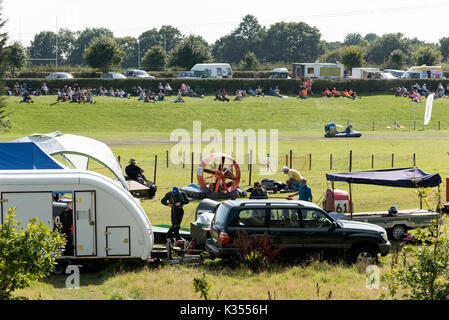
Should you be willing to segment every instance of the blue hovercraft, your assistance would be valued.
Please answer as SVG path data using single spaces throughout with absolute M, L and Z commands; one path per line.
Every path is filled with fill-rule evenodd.
M 326 125 L 325 126 L 325 133 L 324 137 L 327 138 L 338 138 L 357 137 L 361 137 L 361 133 L 357 131 L 352 130 L 352 125 L 350 124 L 347 126 L 345 131 L 339 132 L 336 130 L 336 126 L 335 123 L 330 123 Z

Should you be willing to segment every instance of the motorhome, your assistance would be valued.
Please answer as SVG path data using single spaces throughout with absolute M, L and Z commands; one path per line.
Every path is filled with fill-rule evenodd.
M 434 78 L 439 79 L 444 78 L 444 76 L 442 66 L 429 66 L 423 65 L 421 66 L 414 66 L 409 68 L 401 77 L 401 78 L 408 79 L 423 79 Z
M 289 75 L 288 74 L 288 69 L 286 68 L 277 68 L 273 69 L 271 74 L 269 78 L 274 79 L 290 79 Z
M 331 79 L 336 78 L 344 78 L 344 65 L 338 62 L 336 63 L 320 63 L 316 62 L 314 63 L 293 63 L 292 68 L 292 77 L 297 79 L 310 78 L 316 78 L 323 79 L 327 78 Z
M 1 204 L 0 223 L 4 222 L 10 208 L 15 208 L 16 219 L 20 222 L 20 227 L 25 227 L 31 218 L 37 218 L 54 230 L 61 221 L 60 215 L 67 207 L 67 202 L 72 202 L 72 209 L 69 213 L 72 223 L 68 226 L 73 236 L 68 238 L 60 261 L 78 261 L 82 263 L 87 261 L 120 259 L 137 260 L 149 260 L 154 242 L 154 236 L 150 222 L 138 199 L 135 199 L 122 183 L 98 173 L 88 170 L 76 168 L 71 169 L 44 151 L 37 143 L 31 141 L 0 143 L 0 200 Z M 44 135 L 45 141 L 40 145 L 51 144 L 54 137 Z M 71 154 L 79 159 L 83 154 Z
M 379 68 L 352 68 L 352 72 L 351 74 L 353 79 L 381 79 L 383 78 L 381 74 L 381 72 Z
M 208 64 L 195 64 L 191 69 L 191 71 L 195 72 L 196 75 L 197 73 L 199 78 L 232 78 L 232 69 L 230 65 L 231 64 L 223 63 L 212 63 Z

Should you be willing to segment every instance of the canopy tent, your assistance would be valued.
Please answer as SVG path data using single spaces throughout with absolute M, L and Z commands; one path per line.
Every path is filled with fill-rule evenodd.
M 17 170 L 40 169 L 64 169 L 63 165 L 59 163 L 44 152 L 33 142 L 24 142 L 20 143 L 0 143 L 0 170 Z
M 351 218 L 352 219 L 353 208 L 352 207 L 352 191 L 351 184 L 368 184 L 372 185 L 396 187 L 409 188 L 416 188 L 420 187 L 424 188 L 431 187 L 439 187 L 442 181 L 439 174 L 429 174 L 416 167 L 411 168 L 391 169 L 367 171 L 344 173 L 326 174 L 326 178 L 328 181 L 332 181 L 332 189 L 334 189 L 334 182 L 337 181 L 347 182 L 349 185 L 349 192 L 350 202 L 349 207 Z M 421 202 L 419 207 L 422 207 Z
M 398 187 L 410 188 L 425 187 L 437 187 L 442 181 L 439 174 L 429 174 L 418 168 L 403 168 L 401 169 L 379 170 L 358 172 L 326 174 L 327 181 L 342 181 L 355 184 L 367 184 L 383 186 Z
M 89 163 L 89 159 L 95 160 L 111 170 L 126 190 L 128 189 L 124 175 L 119 163 L 110 149 L 107 145 L 99 141 L 86 137 L 69 134 L 64 134 L 57 131 L 49 134 L 35 134 L 14 140 L 13 142 L 33 142 L 38 146 L 46 153 L 52 156 L 60 155 L 66 160 L 75 168 L 87 171 Z

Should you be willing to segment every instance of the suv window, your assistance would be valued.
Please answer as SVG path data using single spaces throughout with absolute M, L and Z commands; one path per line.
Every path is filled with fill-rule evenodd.
M 331 222 L 322 212 L 312 209 L 302 209 L 301 211 L 303 223 L 304 223 L 304 228 L 328 228 L 331 226 Z
M 299 210 L 296 208 L 272 208 L 270 211 L 270 227 L 294 228 L 304 227 L 301 217 L 299 215 Z
M 226 219 L 228 215 L 228 212 L 230 208 L 224 204 L 220 204 L 222 205 L 219 205 L 218 209 L 214 217 L 214 223 L 212 224 L 215 224 L 223 226 L 225 225 Z
M 246 227 L 263 227 L 266 225 L 266 221 L 267 211 L 263 208 L 246 208 L 248 209 L 243 209 L 239 211 L 238 215 L 234 221 L 233 220 L 233 225 L 235 226 Z

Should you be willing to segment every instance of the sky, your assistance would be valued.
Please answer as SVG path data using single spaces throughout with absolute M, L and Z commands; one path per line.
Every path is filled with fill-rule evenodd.
M 261 25 L 268 27 L 277 22 L 305 22 L 319 29 L 324 40 L 329 41 L 343 41 L 346 34 L 356 32 L 362 35 L 373 32 L 379 35 L 392 32 L 401 32 L 407 37 L 416 38 L 429 42 L 437 42 L 441 38 L 449 35 L 447 17 L 449 10 L 449 0 L 377 0 L 373 1 L 351 0 L 323 0 L 319 1 L 289 0 L 268 1 L 264 0 L 229 0 L 225 1 L 209 0 L 170 0 L 166 1 L 136 0 L 78 0 L 74 1 L 56 0 L 2 0 L 2 18 L 8 20 L 5 28 L 9 35 L 9 41 L 21 41 L 25 46 L 29 46 L 35 35 L 42 31 L 55 31 L 59 28 L 66 28 L 76 32 L 89 27 L 105 27 L 113 31 L 115 37 L 133 36 L 138 37 L 142 32 L 154 28 L 158 29 L 163 25 L 171 25 L 179 29 L 183 35 L 198 34 L 211 43 L 236 29 L 244 16 L 250 14 L 256 17 Z

